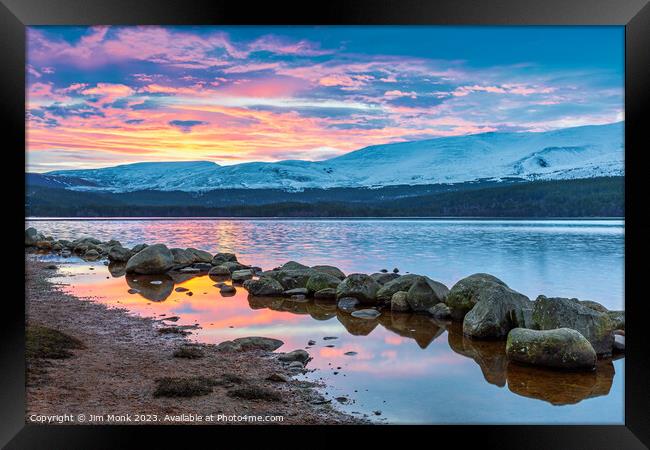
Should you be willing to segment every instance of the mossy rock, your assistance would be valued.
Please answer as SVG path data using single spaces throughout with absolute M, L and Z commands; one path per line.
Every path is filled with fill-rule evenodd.
M 39 325 L 29 325 L 26 329 L 26 358 L 32 358 L 55 359 L 65 359 L 74 355 L 69 350 L 78 349 L 86 349 L 85 345 L 78 339 L 57 330 Z
M 495 284 L 508 287 L 503 281 L 489 274 L 483 273 L 476 273 L 460 280 L 450 290 L 445 302 L 450 308 L 452 312 L 452 316 L 457 319 L 462 319 L 474 306 L 478 301 L 478 293 L 484 288 Z
M 473 297 L 476 302 L 475 306 L 464 316 L 463 325 L 463 333 L 473 338 L 480 339 L 502 339 L 506 337 L 511 329 L 519 327 L 528 327 L 531 321 L 532 309 L 532 302 L 525 296 L 503 285 L 490 282 L 479 289 Z
M 514 328 L 508 335 L 506 346 L 506 353 L 509 360 L 521 363 L 558 369 L 575 370 L 594 370 L 597 358 L 596 353 L 589 341 L 577 331 L 569 328 L 562 328 L 550 330 L 534 330 L 519 328 Z
M 336 289 L 341 280 L 334 276 L 327 273 L 317 271 L 310 276 L 306 284 L 306 289 L 312 294 L 318 291 L 331 288 Z
M 560 298 L 551 298 L 541 295 L 535 300 L 532 315 L 532 328 L 540 330 L 548 330 L 560 328 L 569 328 L 580 332 L 592 345 L 598 356 L 611 356 L 614 340 L 613 331 L 618 324 L 611 319 L 608 313 L 599 312 L 581 303 L 578 299 Z

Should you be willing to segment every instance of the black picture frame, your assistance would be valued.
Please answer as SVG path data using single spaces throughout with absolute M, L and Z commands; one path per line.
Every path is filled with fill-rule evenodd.
M 647 0 L 496 0 L 492 1 L 462 0 L 427 1 L 419 0 L 333 0 L 321 2 L 269 2 L 257 4 L 227 0 L 110 0 L 0 0 L 1 108 L 5 130 L 2 141 L 6 165 L 2 175 L 6 209 L 15 208 L 17 213 L 5 213 L 5 224 L 11 224 L 9 236 L 22 236 L 24 225 L 19 212 L 24 210 L 24 176 L 17 172 L 24 163 L 25 135 L 25 27 L 32 25 L 155 24 L 164 25 L 191 24 L 236 25 L 268 24 L 281 25 L 304 24 L 535 25 L 624 25 L 626 30 L 625 105 L 626 178 L 626 266 L 625 279 L 627 335 L 625 382 L 625 426 L 457 426 L 419 427 L 420 437 L 437 443 L 446 438 L 458 443 L 473 439 L 485 448 L 618 448 L 646 448 L 650 443 L 650 376 L 647 337 L 643 335 L 647 300 L 644 295 L 643 280 L 631 270 L 644 255 L 642 205 L 633 203 L 632 197 L 642 194 L 645 184 L 642 161 L 646 131 L 642 117 L 648 115 L 650 84 L 650 6 Z M 20 299 L 20 288 L 15 286 L 16 293 L 0 300 L 5 308 L 0 334 L 0 444 L 9 448 L 122 448 L 137 438 L 164 440 L 168 447 L 178 441 L 187 443 L 187 427 L 66 426 L 25 425 L 24 304 Z M 239 427 L 191 427 L 192 434 L 236 433 L 239 445 L 253 437 L 267 439 L 284 427 L 259 427 L 252 433 Z M 20 239 L 7 238 L 16 242 L 12 268 L 6 272 L 17 286 L 24 268 L 17 262 L 22 245 Z M 317 427 L 299 427 L 291 432 L 293 442 L 308 445 Z M 396 432 L 393 426 L 373 427 L 372 434 L 380 438 Z M 413 433 L 412 427 L 402 427 L 402 432 Z M 340 427 L 340 431 L 352 431 L 346 427 Z

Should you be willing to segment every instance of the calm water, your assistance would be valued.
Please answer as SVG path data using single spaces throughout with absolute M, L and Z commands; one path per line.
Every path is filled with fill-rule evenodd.
M 623 423 L 624 360 L 602 361 L 594 374 L 566 374 L 509 365 L 504 356 L 504 343 L 472 341 L 463 337 L 458 324 L 436 322 L 424 316 L 385 312 L 376 320 L 356 319 L 337 310 L 332 303 L 300 303 L 282 299 L 249 299 L 243 287 L 232 297 L 222 297 L 208 277 L 113 277 L 102 263 L 89 263 L 70 258 L 65 270 L 67 289 L 75 294 L 93 296 L 98 300 L 145 316 L 180 315 L 179 324 L 200 324 L 191 336 L 198 341 L 215 343 L 236 337 L 256 335 L 281 338 L 285 343 L 280 352 L 306 347 L 310 338 L 318 342 L 308 350 L 314 358 L 306 378 L 326 380 L 328 397 L 349 396 L 350 402 L 339 406 L 348 412 L 363 413 L 382 412 L 376 419 L 394 423 Z M 463 277 L 476 272 L 489 272 L 501 278 L 513 288 L 533 298 L 540 294 L 596 300 L 611 309 L 624 308 L 624 221 L 491 221 L 443 220 L 110 220 L 33 220 L 27 224 L 56 238 L 71 239 L 87 234 L 103 240 L 114 238 L 129 246 L 143 242 L 237 253 L 240 261 L 269 269 L 292 259 L 307 264 L 333 264 L 348 272 L 374 272 L 383 268 L 425 274 L 450 286 Z M 195 293 L 192 297 L 173 291 L 174 287 L 185 286 Z M 141 289 L 141 294 L 127 294 L 129 287 Z M 154 278 L 163 284 L 149 285 Z M 327 336 L 337 336 L 335 340 L 322 340 Z

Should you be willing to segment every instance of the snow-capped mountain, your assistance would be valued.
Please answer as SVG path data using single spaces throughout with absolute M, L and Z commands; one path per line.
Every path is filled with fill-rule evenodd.
M 225 166 L 206 161 L 184 162 L 146 162 L 99 169 L 54 171 L 44 175 L 50 182 L 55 180 L 74 190 L 125 192 L 140 190 L 181 191 L 195 192 L 219 189 L 262 189 L 277 188 L 290 191 L 308 188 L 356 187 L 378 187 L 394 185 L 416 185 L 469 182 L 479 180 L 496 180 L 515 178 L 527 180 L 588 178 L 600 176 L 619 176 L 624 174 L 624 123 L 618 122 L 612 124 L 569 128 L 545 132 L 502 133 L 498 132 L 371 146 L 334 158 L 317 162 L 293 160 L 272 163 L 256 162 Z

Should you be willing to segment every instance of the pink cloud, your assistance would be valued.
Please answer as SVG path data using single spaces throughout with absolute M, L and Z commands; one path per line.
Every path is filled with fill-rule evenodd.
M 102 83 L 98 83 L 95 87 L 86 89 L 80 92 L 85 95 L 100 96 L 99 104 L 101 105 L 115 101 L 116 99 L 126 97 L 133 94 L 134 90 L 128 86 L 121 84 Z

